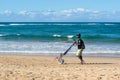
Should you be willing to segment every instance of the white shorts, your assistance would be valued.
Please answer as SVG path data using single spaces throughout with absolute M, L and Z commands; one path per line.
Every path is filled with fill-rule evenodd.
M 76 54 L 77 57 L 82 56 L 82 53 L 83 49 L 78 49 L 77 53 Z

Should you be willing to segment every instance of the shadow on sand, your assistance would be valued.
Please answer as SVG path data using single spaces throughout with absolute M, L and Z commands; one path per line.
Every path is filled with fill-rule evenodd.
M 93 65 L 104 64 L 102 65 L 109 64 L 116 64 L 114 63 L 83 63 L 83 65 Z M 82 64 L 80 63 L 63 63 L 66 64 Z

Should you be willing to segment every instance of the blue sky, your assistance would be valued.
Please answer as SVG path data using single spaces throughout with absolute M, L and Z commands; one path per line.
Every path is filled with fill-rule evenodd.
M 73 22 L 93 22 L 120 22 L 120 0 L 0 0 L 0 22 L 4 22 L 8 21 L 13 22 L 32 22 L 51 22 L 49 21 L 58 22 L 68 22 L 72 21 Z

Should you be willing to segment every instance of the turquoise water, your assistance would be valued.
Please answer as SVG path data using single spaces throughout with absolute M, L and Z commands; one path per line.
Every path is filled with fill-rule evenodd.
M 82 38 L 85 42 L 86 46 L 86 50 L 85 48 L 84 53 L 86 55 L 94 54 L 95 55 L 102 55 L 107 56 L 105 55 L 110 55 L 114 56 L 115 55 L 120 56 L 120 23 L 116 23 L 112 22 L 107 23 L 103 22 L 104 23 L 94 22 L 80 22 L 82 23 L 76 22 L 35 22 L 28 22 L 30 23 L 22 22 L 0 22 L 0 52 L 6 52 L 4 53 L 13 52 L 17 52 L 23 54 L 26 52 L 26 53 L 31 54 L 39 54 L 44 53 L 45 55 L 48 54 L 56 54 L 62 52 L 63 52 L 72 44 L 74 40 L 78 40 L 77 39 L 75 35 L 78 33 L 80 33 L 82 34 Z M 75 45 L 68 54 L 73 55 L 74 55 L 77 49 Z

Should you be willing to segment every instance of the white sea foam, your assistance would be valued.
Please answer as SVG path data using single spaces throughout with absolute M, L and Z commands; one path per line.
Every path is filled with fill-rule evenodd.
M 1 37 L 6 35 L 0 34 L 0 38 Z
M 28 25 L 26 24 L 10 24 L 8 25 L 15 26 L 24 25 Z
M 17 36 L 20 36 L 22 34 L 17 34 Z
M 103 24 L 107 26 L 112 25 L 116 25 L 114 24 Z
M 1 26 L 5 26 L 7 25 L 1 24 L 0 25 Z
M 53 25 L 79 25 L 77 24 L 50 24 Z
M 0 55 L 1 53 L 10 54 L 24 54 L 33 55 L 31 54 L 36 55 L 36 54 L 40 55 L 42 54 L 46 55 L 48 54 L 51 55 L 61 53 L 63 53 L 69 48 L 72 43 L 60 42 L 24 42 L 8 41 L 0 41 Z M 115 56 L 113 55 L 117 55 L 120 56 L 120 49 L 119 51 L 120 47 L 119 44 L 104 44 L 105 45 L 101 44 L 94 43 L 90 44 L 86 43 L 85 46 L 86 44 L 86 48 L 83 52 L 83 54 L 89 55 L 93 54 L 99 56 L 104 55 L 102 56 L 106 55 L 104 56 L 108 55 L 109 57 L 109 54 Z M 77 50 L 77 47 L 75 46 L 73 46 L 70 51 L 69 51 L 67 55 L 75 55 Z M 114 47 L 112 46 L 114 45 Z M 47 52 L 46 50 L 47 48 Z
M 0 34 L 0 36 L 4 36 L 2 35 Z
M 62 36 L 58 34 L 54 34 L 53 37 L 60 37 Z
M 56 24 L 58 23 L 54 24 L 45 24 L 41 23 L 37 24 L 38 23 L 34 24 L 22 24 L 12 23 L 14 24 L 10 24 L 8 25 L 14 26 L 27 25 L 59 25 L 57 26 L 62 25 L 64 26 L 65 25 L 80 25 L 78 24 Z M 2 26 L 2 25 L 1 24 L 1 26 Z
M 44 25 L 42 24 L 23 24 L 11 23 L 13 24 L 8 24 L 12 26 L 16 26 L 27 25 Z
M 100 25 L 100 23 L 83 23 L 80 25 Z
M 68 35 L 67 38 L 73 38 L 75 36 L 71 35 Z

